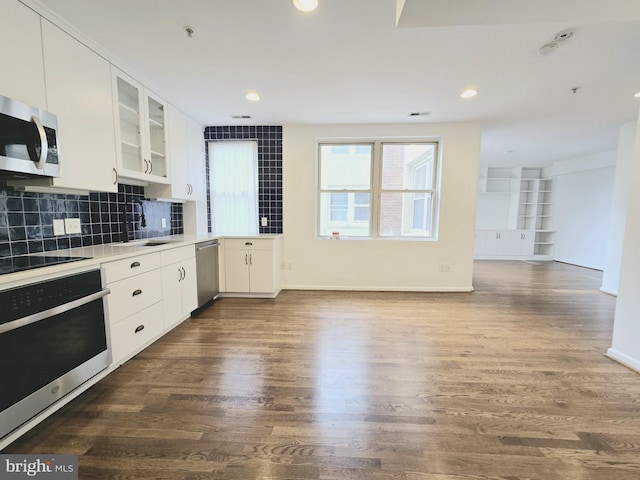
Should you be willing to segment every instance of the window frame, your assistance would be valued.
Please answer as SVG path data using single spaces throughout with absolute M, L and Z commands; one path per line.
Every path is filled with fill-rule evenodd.
M 330 234 L 321 234 L 322 227 L 321 223 L 322 193 L 350 193 L 347 222 L 342 222 L 348 225 L 355 203 L 350 200 L 355 194 L 368 192 L 370 196 L 369 215 L 369 228 L 368 235 L 345 235 L 341 233 L 341 238 L 347 238 L 353 240 L 389 240 L 412 241 L 438 241 L 441 177 L 441 138 L 405 138 L 387 139 L 383 138 L 351 139 L 317 139 L 316 182 L 316 238 L 321 239 L 331 238 Z M 383 189 L 383 145 L 418 145 L 433 145 L 433 153 L 431 173 L 431 188 L 415 189 Z M 322 189 L 322 146 L 352 146 L 371 145 L 371 167 L 370 190 L 352 189 Z M 414 194 L 422 192 L 425 206 L 423 217 L 425 224 L 430 219 L 429 235 L 382 235 L 380 231 L 382 211 L 382 193 Z M 413 220 L 415 199 L 411 199 L 411 232 L 416 233 L 423 230 L 413 228 Z M 417 170 L 421 166 L 419 162 L 413 170 Z M 427 158 L 424 163 L 428 167 Z M 332 228 L 328 222 L 328 229 Z

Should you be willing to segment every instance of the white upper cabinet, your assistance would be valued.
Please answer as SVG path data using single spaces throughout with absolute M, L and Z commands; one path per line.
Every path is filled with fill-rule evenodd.
M 204 138 L 203 129 L 200 123 L 187 116 L 188 160 L 189 158 L 189 183 L 191 192 L 189 199 L 198 201 L 205 200 L 205 187 Z
M 42 48 L 40 28 L 40 16 L 17 1 L 9 0 L 3 0 L 0 18 L 0 65 L 2 65 L 2 75 L 0 75 L 0 95 L 5 96 L 42 109 L 47 109 L 45 91 Z
M 203 152 L 204 140 L 202 128 L 199 123 L 187 116 L 173 105 L 169 104 L 167 108 L 167 116 L 169 140 L 169 160 L 171 185 L 150 185 L 145 191 L 150 197 L 178 200 L 204 200 L 204 156 Z
M 61 156 L 61 177 L 53 179 L 53 186 L 65 188 L 80 188 L 86 190 L 117 192 L 116 156 L 110 64 L 92 51 L 49 22 L 43 19 L 42 24 L 47 101 L 48 110 L 57 115 Z
M 118 176 L 144 184 L 159 183 L 169 184 L 167 167 L 166 122 L 166 104 L 163 100 L 149 92 L 140 83 L 113 67 L 113 93 L 116 129 L 116 147 L 118 170 Z

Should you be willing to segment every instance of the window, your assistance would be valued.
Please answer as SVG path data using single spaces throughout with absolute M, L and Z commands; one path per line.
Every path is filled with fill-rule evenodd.
M 438 144 L 434 142 L 412 143 L 388 142 L 373 142 L 353 144 L 319 144 L 319 223 L 318 232 L 320 236 L 330 236 L 333 231 L 338 231 L 342 237 L 435 238 L 437 153 Z
M 209 142 L 211 211 L 212 231 L 218 235 L 258 235 L 258 192 L 257 169 L 257 142 L 229 141 Z
M 372 162 L 373 145 L 369 144 L 361 144 L 355 145 L 343 144 L 333 145 L 325 144 L 320 146 L 320 236 L 330 236 L 333 231 L 339 231 L 341 235 L 361 237 L 370 237 L 370 217 Z

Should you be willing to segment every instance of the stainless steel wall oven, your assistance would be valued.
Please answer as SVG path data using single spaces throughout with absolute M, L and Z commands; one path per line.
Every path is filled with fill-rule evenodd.
M 105 297 L 110 291 L 102 288 L 100 269 L 94 269 L 0 291 L 0 439 L 109 366 L 111 362 L 108 326 L 105 320 Z

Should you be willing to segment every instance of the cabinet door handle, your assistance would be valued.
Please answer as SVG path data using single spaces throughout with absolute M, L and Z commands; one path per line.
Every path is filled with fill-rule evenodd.
M 245 242 L 245 246 L 251 246 L 254 244 L 251 242 Z
M 149 174 L 152 174 L 153 172 L 153 165 L 152 160 L 149 160 L 149 164 L 150 166 L 149 170 Z
M 177 269 L 177 270 L 179 274 L 179 278 L 178 282 L 181 282 L 183 280 L 182 273 L 180 268 Z
M 188 182 L 186 185 L 186 194 L 189 195 L 190 195 L 190 190 Z
M 145 327 L 144 325 L 140 325 L 137 327 L 136 328 L 134 333 L 138 333 L 142 331 L 142 329 L 143 331 Z
M 249 264 L 252 265 L 252 254 L 249 254 Z
M 116 185 L 118 181 L 118 173 L 116 168 L 113 168 L 113 185 Z
M 185 267 L 181 267 L 182 275 L 182 280 L 186 279 L 186 272 L 184 268 Z
M 138 261 L 131 263 L 130 268 L 134 268 L 139 267 L 141 266 L 140 262 L 136 262 Z
M 145 159 L 143 159 L 144 163 L 144 173 L 147 174 L 148 172 L 148 161 Z
M 135 290 L 132 294 L 132 297 L 138 296 L 138 295 L 142 294 L 142 290 L 140 289 Z

